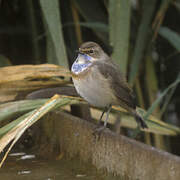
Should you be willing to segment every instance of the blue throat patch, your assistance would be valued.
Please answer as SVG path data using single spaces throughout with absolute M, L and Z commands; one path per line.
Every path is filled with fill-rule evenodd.
M 91 57 L 87 55 L 83 54 L 78 54 L 78 56 L 76 60 L 73 64 L 71 70 L 73 73 L 77 74 L 84 71 L 86 69 L 92 64 L 91 59 Z M 84 59 L 84 63 L 80 64 L 81 63 L 78 63 L 79 58 L 83 58 Z

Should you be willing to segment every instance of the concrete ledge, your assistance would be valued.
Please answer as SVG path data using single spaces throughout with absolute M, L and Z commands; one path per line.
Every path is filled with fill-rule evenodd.
M 64 152 L 71 158 L 78 155 L 81 160 L 90 162 L 98 168 L 96 169 L 103 169 L 118 176 L 124 177 L 125 179 L 154 180 L 179 180 L 180 174 L 180 159 L 179 157 L 144 144 L 128 138 L 123 136 L 117 135 L 109 130 L 108 129 L 103 132 L 99 140 L 98 140 L 92 135 L 95 125 L 79 118 L 73 116 L 64 112 L 59 111 L 55 111 L 48 116 L 49 120 L 54 120 L 55 132 L 58 138 L 61 152 Z

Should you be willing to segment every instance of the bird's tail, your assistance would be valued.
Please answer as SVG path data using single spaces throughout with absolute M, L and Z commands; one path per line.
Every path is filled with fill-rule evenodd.
M 133 110 L 133 112 L 131 111 L 134 116 L 136 121 L 138 124 L 139 126 L 140 124 L 140 127 L 144 128 L 142 129 L 148 128 L 148 127 L 144 120 L 136 111 L 137 110 Z
M 139 124 L 140 124 L 140 125 L 143 129 L 148 128 L 148 127 L 144 120 L 140 115 L 136 114 L 135 117 L 136 122 Z

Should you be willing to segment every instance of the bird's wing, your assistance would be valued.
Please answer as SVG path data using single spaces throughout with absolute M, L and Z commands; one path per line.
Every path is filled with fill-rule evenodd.
M 117 98 L 119 101 L 120 105 L 123 105 L 124 103 L 124 106 L 135 109 L 136 106 L 135 101 L 135 97 L 132 90 L 129 86 L 126 80 L 124 75 L 120 72 L 115 64 L 111 63 L 107 62 L 109 63 L 103 62 L 98 61 L 94 63 L 94 66 L 96 66 L 101 74 L 108 80 L 111 85 L 112 91 L 113 89 L 114 94 Z

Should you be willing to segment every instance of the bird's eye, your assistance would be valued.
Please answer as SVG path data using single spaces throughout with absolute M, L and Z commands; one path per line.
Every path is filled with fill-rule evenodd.
M 93 50 L 89 50 L 89 53 L 94 53 L 94 51 Z

